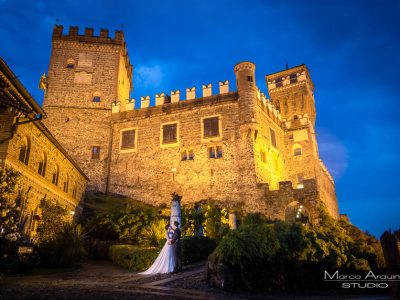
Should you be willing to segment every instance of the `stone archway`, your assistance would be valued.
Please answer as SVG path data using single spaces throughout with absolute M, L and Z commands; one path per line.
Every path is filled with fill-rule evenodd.
M 299 222 L 303 224 L 307 224 L 311 223 L 311 216 L 308 210 L 304 205 L 297 201 L 294 201 L 288 204 L 285 210 L 285 221 L 292 222 Z

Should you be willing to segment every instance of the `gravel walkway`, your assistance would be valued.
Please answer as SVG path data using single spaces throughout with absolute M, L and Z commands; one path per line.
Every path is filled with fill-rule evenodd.
M 161 299 L 165 300 L 174 299 L 220 299 L 224 300 L 243 299 L 344 299 L 346 298 L 332 296 L 302 297 L 289 296 L 232 294 L 207 286 L 205 279 L 205 263 L 196 264 L 184 267 L 183 272 L 176 274 L 139 275 L 133 272 L 119 268 L 107 261 L 86 263 L 80 268 L 51 274 L 41 275 L 7 276 L 0 277 L 0 300 L 23 299 L 37 300 L 42 299 L 94 299 L 98 300 L 113 299 Z M 375 297 L 370 299 L 389 299 L 386 297 Z M 368 299 L 365 297 L 353 297 L 350 299 Z

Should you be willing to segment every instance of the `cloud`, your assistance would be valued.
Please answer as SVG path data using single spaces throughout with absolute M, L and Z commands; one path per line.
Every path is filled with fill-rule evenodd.
M 135 75 L 134 80 L 136 87 L 159 87 L 163 81 L 164 75 L 163 71 L 159 65 L 154 65 L 152 66 L 139 66 L 135 71 Z
M 320 156 L 326 166 L 336 180 L 343 176 L 347 169 L 348 165 L 348 151 L 345 145 L 335 136 L 327 131 L 323 129 L 318 129 L 318 140 L 319 150 Z

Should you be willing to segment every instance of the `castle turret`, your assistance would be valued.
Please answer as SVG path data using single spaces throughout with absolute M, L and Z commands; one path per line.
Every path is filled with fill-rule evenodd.
M 237 83 L 237 89 L 239 97 L 240 121 L 241 125 L 246 124 L 250 124 L 255 122 L 255 106 L 256 96 L 255 73 L 255 65 L 250 62 L 241 62 L 234 67 Z
M 282 118 L 288 120 L 296 119 L 298 115 L 302 115 L 307 114 L 312 124 L 315 124 L 316 113 L 315 110 L 314 93 L 313 95 L 314 87 L 307 68 L 304 64 L 299 66 L 275 73 L 266 76 L 267 84 L 271 101 L 280 111 Z

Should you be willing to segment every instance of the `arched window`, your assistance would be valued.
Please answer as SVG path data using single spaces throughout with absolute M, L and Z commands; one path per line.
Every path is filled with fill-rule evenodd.
M 20 149 L 19 158 L 20 161 L 27 165 L 28 165 L 30 153 L 31 147 L 31 143 L 29 138 L 24 138 L 23 144 L 22 145 Z
M 184 161 L 188 160 L 188 154 L 186 150 L 185 150 L 181 152 L 181 160 Z
M 63 191 L 66 193 L 68 193 L 69 187 L 69 175 L 67 174 L 65 179 L 63 187 Z
M 302 147 L 299 145 L 297 144 L 293 146 L 293 156 L 298 156 L 302 155 Z
M 72 197 L 75 198 L 76 198 L 77 194 L 77 185 L 78 184 L 74 183 L 72 191 Z
M 223 151 L 222 146 L 218 146 L 214 147 L 209 147 L 208 150 L 208 157 L 213 159 L 216 158 L 222 158 L 223 156 Z
M 93 95 L 92 103 L 93 102 L 101 102 L 101 94 L 99 92 L 95 92 Z
M 189 160 L 194 160 L 194 151 L 193 150 L 189 150 L 188 159 Z
M 75 65 L 74 59 L 70 58 L 67 60 L 67 63 L 66 68 L 71 69 L 75 68 L 74 67 L 74 63 Z
M 42 153 L 41 158 L 38 165 L 38 174 L 44 177 L 45 175 L 47 163 L 47 157 L 45 153 Z
M 59 169 L 58 165 L 56 165 L 53 172 L 52 177 L 52 183 L 57 186 L 58 185 L 59 175 Z

